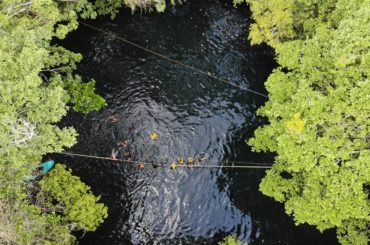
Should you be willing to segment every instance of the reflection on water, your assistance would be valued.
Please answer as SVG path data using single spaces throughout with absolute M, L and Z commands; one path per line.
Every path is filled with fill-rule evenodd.
M 160 163 L 168 168 L 157 168 L 147 167 L 141 170 L 134 166 L 115 162 L 68 158 L 57 159 L 67 163 L 84 181 L 88 183 L 109 207 L 109 218 L 97 231 L 81 239 L 82 244 L 214 244 L 227 234 L 233 234 L 242 240 L 257 244 L 288 243 L 299 240 L 292 222 L 283 212 L 282 208 L 258 192 L 258 184 L 265 170 L 232 170 L 227 172 L 203 169 L 195 170 L 184 169 L 170 170 L 167 166 L 179 157 L 198 157 L 202 152 L 206 154 L 210 164 L 218 165 L 224 159 L 261 162 L 272 162 L 268 156 L 252 154 L 244 141 L 262 121 L 256 115 L 255 110 L 264 103 L 263 98 L 182 68 L 103 34 L 82 27 L 66 41 L 67 48 L 84 53 L 84 61 L 78 70 L 86 78 L 96 78 L 98 91 L 107 99 L 108 106 L 102 110 L 84 116 L 71 113 L 63 124 L 76 126 L 80 134 L 79 142 L 71 151 L 81 153 L 108 156 L 120 141 L 128 140 L 129 145 L 118 153 L 118 157 L 131 157 L 135 160 Z M 234 83 L 264 93 L 263 83 L 273 67 L 271 51 L 265 47 L 250 47 L 247 38 L 248 27 L 246 18 L 248 14 L 216 1 L 193 1 L 181 6 L 170 9 L 164 14 L 135 15 L 131 16 L 124 12 L 114 20 L 102 19 L 90 23 L 103 29 L 127 38 L 170 57 L 228 79 Z M 151 140 L 150 135 L 153 131 L 159 135 L 158 140 Z M 305 236 L 315 234 L 307 232 Z

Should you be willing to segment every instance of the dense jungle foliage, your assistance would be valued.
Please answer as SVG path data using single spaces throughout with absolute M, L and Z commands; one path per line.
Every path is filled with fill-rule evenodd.
M 285 204 L 286 212 L 294 217 L 297 224 L 306 223 L 317 226 L 320 231 L 336 227 L 339 241 L 343 244 L 369 244 L 370 210 L 369 195 L 370 173 L 369 158 L 370 124 L 370 85 L 369 81 L 370 65 L 370 0 L 364 0 L 245 0 L 249 3 L 255 23 L 250 26 L 250 39 L 253 44 L 267 43 L 276 50 L 276 59 L 280 66 L 274 70 L 265 84 L 269 94 L 269 100 L 258 112 L 269 119 L 269 124 L 260 128 L 255 131 L 255 138 L 248 140 L 256 151 L 268 151 L 276 153 L 275 164 L 261 183 L 260 188 L 263 193 Z M 237 0 L 236 3 L 245 2 Z

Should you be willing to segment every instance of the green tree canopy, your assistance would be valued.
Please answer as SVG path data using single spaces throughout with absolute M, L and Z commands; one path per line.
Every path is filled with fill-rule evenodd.
M 275 164 L 263 180 L 260 186 L 262 192 L 285 204 L 286 212 L 294 217 L 297 224 L 306 223 L 317 226 L 321 231 L 331 228 L 336 228 L 341 244 L 369 244 L 370 209 L 369 200 L 370 168 L 369 164 L 370 114 L 370 85 L 369 81 L 370 65 L 370 0 L 334 1 L 283 1 L 275 0 L 265 1 L 249 0 L 255 22 L 251 27 L 250 36 L 252 43 L 266 42 L 275 48 L 277 61 L 280 65 L 270 76 L 266 83 L 269 94 L 269 101 L 259 110 L 259 114 L 269 119 L 269 124 L 260 128 L 255 131 L 255 138 L 248 140 L 255 150 L 276 152 Z
M 320 0 L 248 0 L 234 0 L 235 5 L 246 1 L 250 6 L 255 23 L 252 23 L 250 27 L 250 34 L 249 36 L 252 44 L 258 44 L 265 42 L 273 47 L 282 42 L 310 37 L 315 34 L 316 26 L 325 22 L 330 27 L 336 28 L 341 18 L 345 16 L 347 5 L 344 1 Z M 357 0 L 352 0 L 352 2 L 362 2 Z

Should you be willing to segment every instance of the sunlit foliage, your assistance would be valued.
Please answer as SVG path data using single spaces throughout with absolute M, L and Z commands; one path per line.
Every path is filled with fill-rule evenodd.
M 99 197 L 95 197 L 91 192 L 89 187 L 82 183 L 78 177 L 72 175 L 70 171 L 66 170 L 62 165 L 57 164 L 51 173 L 40 181 L 41 190 L 40 194 L 48 197 L 53 204 L 51 206 L 58 206 L 60 210 L 59 211 L 62 215 L 62 221 L 79 229 L 94 231 L 107 215 L 107 208 L 102 204 L 96 203 L 99 201 Z M 50 205 L 51 203 L 46 204 Z
M 63 148 L 72 146 L 76 141 L 76 131 L 72 128 L 60 128 L 56 124 L 67 112 L 70 105 L 77 111 L 86 112 L 98 109 L 105 104 L 104 99 L 94 93 L 93 81 L 84 83 L 81 78 L 72 74 L 77 62 L 81 60 L 81 55 L 73 53 L 59 46 L 49 44 L 53 38 L 64 38 L 68 32 L 77 28 L 77 19 L 78 15 L 85 17 L 95 17 L 96 15 L 91 4 L 86 1 L 23 1 L 5 0 L 0 2 L 0 190 L 0 244 L 70 244 L 75 238 L 69 233 L 75 229 L 94 230 L 96 226 L 100 224 L 105 216 L 106 211 L 94 196 L 83 191 L 66 193 L 66 198 L 75 198 L 80 203 L 64 203 L 64 209 L 60 211 L 59 206 L 52 202 L 46 202 L 52 197 L 50 189 L 44 193 L 44 199 L 34 197 L 39 191 L 37 187 L 32 184 L 26 184 L 25 179 L 40 162 L 42 155 L 52 152 L 61 152 Z M 74 226 L 74 220 L 65 220 L 71 214 L 67 211 L 75 205 L 79 205 L 81 209 L 91 208 L 102 212 L 89 213 L 91 220 L 78 221 Z M 69 181 L 73 180 L 74 186 L 84 186 L 79 180 L 65 174 L 58 168 L 49 176 L 44 181 L 50 184 L 58 180 Z
M 336 27 L 340 18 L 343 17 L 341 8 L 346 6 L 335 5 L 336 1 L 328 0 L 243 0 L 234 0 L 235 5 L 246 1 L 250 6 L 255 23 L 250 26 L 250 38 L 252 44 L 258 44 L 265 42 L 274 47 L 279 43 L 290 40 L 310 38 L 315 33 L 315 29 L 318 24 L 325 23 L 332 27 Z
M 223 241 L 219 243 L 219 245 L 248 245 L 248 243 L 244 243 L 244 244 L 243 243 L 232 236 L 231 235 L 226 237 L 225 237 Z
M 137 10 L 144 11 L 151 11 L 155 10 L 159 12 L 163 12 L 167 6 L 165 2 L 169 2 L 165 0 L 95 0 L 94 4 L 98 13 L 101 14 L 110 14 L 113 19 L 115 16 L 123 6 L 126 6 L 130 8 L 133 12 Z M 177 3 L 182 3 L 186 1 L 187 0 L 171 0 L 170 2 L 172 6 L 173 5 Z
M 1 210 L 0 213 L 0 244 L 70 244 L 75 241 L 75 237 L 71 235 L 72 230 L 77 230 L 94 231 L 107 215 L 107 208 L 102 204 L 97 203 L 99 199 L 92 194 L 89 187 L 82 183 L 78 177 L 74 176 L 61 165 L 57 164 L 55 168 L 38 183 L 32 182 L 18 187 L 24 187 L 26 192 L 20 192 L 13 196 L 2 197 L 0 203 Z
M 370 209 L 369 202 L 370 166 L 370 124 L 369 120 L 370 110 L 370 84 L 369 80 L 370 66 L 370 0 L 308 1 L 248 0 L 256 23 L 251 26 L 250 38 L 253 43 L 266 42 L 275 48 L 280 67 L 274 70 L 266 82 L 266 86 L 269 92 L 269 101 L 259 110 L 259 114 L 269 119 L 269 124 L 256 130 L 255 137 L 249 141 L 255 150 L 276 152 L 275 164 L 263 180 L 260 186 L 262 192 L 285 204 L 286 212 L 294 217 L 297 224 L 306 223 L 317 226 L 321 231 L 331 228 L 337 228 L 338 238 L 342 244 L 369 244 Z

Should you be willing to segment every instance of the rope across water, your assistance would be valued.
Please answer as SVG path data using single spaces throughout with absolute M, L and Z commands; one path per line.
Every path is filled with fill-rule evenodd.
M 268 98 L 268 96 L 256 91 L 246 88 L 242 87 L 239 85 L 231 82 L 225 79 L 218 77 L 214 75 L 209 72 L 204 71 L 189 65 L 185 64 L 180 61 L 171 58 L 167 56 L 147 48 L 135 43 L 124 38 L 91 25 L 81 21 L 78 22 L 92 29 L 100 32 L 117 39 L 131 45 L 157 56 L 163 59 L 165 59 L 180 66 L 184 67 L 188 69 L 201 74 L 212 78 L 219 81 L 226 83 L 230 85 L 246 91 L 263 97 Z
M 257 165 L 234 165 L 234 163 L 242 163 L 251 164 L 251 162 L 232 162 L 234 161 L 227 162 L 233 164 L 231 165 L 208 165 L 186 164 L 176 164 L 176 167 L 175 167 L 171 164 L 172 165 L 164 165 L 157 163 L 144 162 L 140 161 L 136 161 L 124 159 L 114 159 L 110 157 L 97 156 L 91 155 L 73 153 L 65 152 L 61 152 L 59 153 L 55 153 L 53 154 L 58 154 L 70 156 L 89 158 L 92 159 L 105 160 L 117 162 L 122 162 L 131 164 L 144 165 L 157 166 L 155 167 L 164 166 L 168 166 L 172 168 L 198 168 L 215 169 L 215 168 L 220 169 L 220 168 L 229 169 L 270 169 L 272 166 L 265 163 L 252 163 Z

